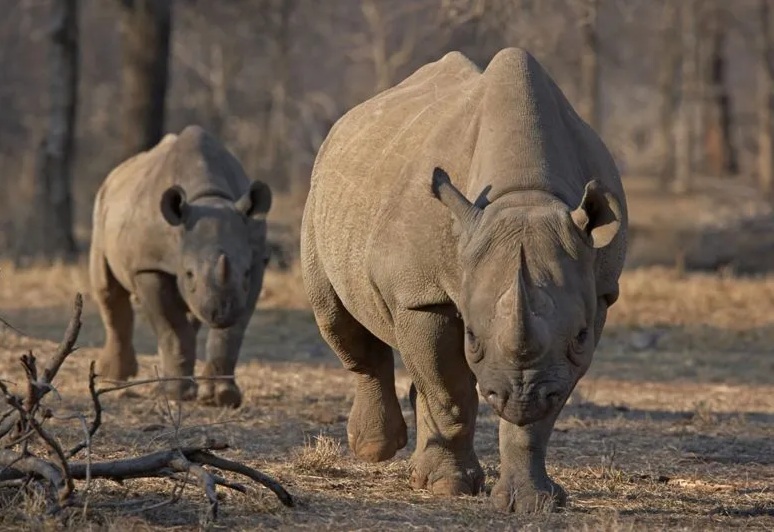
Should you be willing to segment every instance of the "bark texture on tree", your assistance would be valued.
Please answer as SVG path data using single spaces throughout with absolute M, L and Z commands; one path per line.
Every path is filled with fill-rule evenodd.
M 758 60 L 758 72 L 757 113 L 759 120 L 758 145 L 758 178 L 761 191 L 767 195 L 771 195 L 774 176 L 774 147 L 772 143 L 772 43 L 770 23 L 770 8 L 768 0 L 759 0 L 759 28 L 757 36 Z
M 137 153 L 151 148 L 162 138 L 164 131 L 165 105 L 168 77 L 169 52 L 171 25 L 171 0 L 122 0 L 123 11 L 121 25 L 123 63 L 122 67 L 123 105 L 123 140 L 125 157 L 129 157 Z
M 679 36 L 676 27 L 676 23 L 678 12 L 674 3 L 668 0 L 662 8 L 660 33 L 662 46 L 658 80 L 660 97 L 658 129 L 659 143 L 662 149 L 662 162 L 660 170 L 660 177 L 665 184 L 674 178 L 675 172 L 675 121 L 677 110 L 677 76 L 681 55 Z
M 694 132 L 697 107 L 697 35 L 696 12 L 696 0 L 684 0 L 680 5 L 681 47 L 681 77 L 680 104 L 677 119 L 675 141 L 675 169 L 674 192 L 683 193 L 690 189 L 694 167 Z
M 580 61 L 581 75 L 581 105 L 580 114 L 594 130 L 601 133 L 600 94 L 600 75 L 598 23 L 599 0 L 585 0 L 585 11 L 581 26 L 582 45 Z
M 711 173 L 717 176 L 735 175 L 739 172 L 737 150 L 731 133 L 732 119 L 732 104 L 727 82 L 726 42 L 727 30 L 727 23 L 716 3 L 709 14 L 708 33 L 708 43 L 709 47 L 707 81 L 710 95 L 708 123 L 705 138 L 705 149 Z
M 34 237 L 26 238 L 20 247 L 23 255 L 32 255 L 55 259 L 73 259 L 77 252 L 73 229 L 72 174 L 71 169 L 74 156 L 75 121 L 76 117 L 79 68 L 78 21 L 78 0 L 54 0 L 52 4 L 52 23 L 50 29 L 49 70 L 49 93 L 48 130 L 38 149 L 34 182 L 35 199 L 30 216 L 30 230 L 38 234 Z

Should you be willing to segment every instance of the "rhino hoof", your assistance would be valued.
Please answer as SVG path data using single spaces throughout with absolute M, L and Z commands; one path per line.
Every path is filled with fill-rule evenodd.
M 449 464 L 439 463 L 435 460 L 428 460 L 428 456 L 433 456 L 427 454 L 423 457 L 414 457 L 410 481 L 411 487 L 415 489 L 427 489 L 435 495 L 444 496 L 475 495 L 483 488 L 484 474 L 475 456 L 467 458 L 465 466 L 460 468 L 459 463 Z
M 493 488 L 491 495 L 494 506 L 501 511 L 531 514 L 549 513 L 567 504 L 567 493 L 560 485 L 547 478 L 542 484 L 545 486 L 538 488 L 529 484 L 501 478 Z
M 403 440 L 388 440 L 370 441 L 357 444 L 351 442 L 350 445 L 357 457 L 364 461 L 373 463 L 387 460 L 391 458 L 396 454 L 397 450 L 405 446 L 406 443 L 405 436 Z
M 164 382 L 159 385 L 159 393 L 170 400 L 179 401 L 191 401 L 195 399 L 197 394 L 197 385 L 192 381 L 183 379 L 172 381 Z
M 110 353 L 105 350 L 99 358 L 97 364 L 97 373 L 102 377 L 109 380 L 124 381 L 137 375 L 139 368 L 134 353 L 124 354 L 118 354 Z
M 241 405 L 242 399 L 242 395 L 239 389 L 235 383 L 224 383 L 220 382 L 210 386 L 202 387 L 202 392 L 199 397 L 199 402 L 208 406 L 237 408 Z

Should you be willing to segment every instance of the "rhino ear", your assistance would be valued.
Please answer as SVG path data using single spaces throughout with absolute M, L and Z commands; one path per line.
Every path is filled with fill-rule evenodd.
M 621 209 L 618 201 L 609 190 L 597 180 L 591 180 L 586 185 L 583 198 L 580 205 L 570 213 L 572 220 L 580 232 L 593 248 L 601 248 L 607 246 L 613 239 L 619 230 L 621 221 Z
M 470 233 L 477 225 L 483 210 L 466 199 L 464 195 L 452 184 L 449 176 L 441 167 L 436 167 L 433 172 L 431 188 L 433 195 L 447 207 L 466 233 Z
M 240 198 L 235 203 L 235 208 L 244 215 L 248 217 L 267 214 L 270 209 L 272 202 L 272 194 L 269 186 L 258 180 L 251 182 L 251 183 L 248 191 Z
M 185 223 L 189 213 L 189 206 L 187 202 L 185 191 L 179 185 L 174 185 L 166 190 L 162 195 L 160 206 L 163 217 L 170 225 L 175 226 Z

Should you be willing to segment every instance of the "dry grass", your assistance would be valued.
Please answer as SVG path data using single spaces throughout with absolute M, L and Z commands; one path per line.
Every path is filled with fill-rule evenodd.
M 304 446 L 294 456 L 294 465 L 301 471 L 311 473 L 330 474 L 334 474 L 340 470 L 340 462 L 344 452 L 340 441 L 329 436 L 321 434 L 312 438 L 308 438 Z
M 610 325 L 592 368 L 558 422 L 549 452 L 549 471 L 572 494 L 568 510 L 528 518 L 492 512 L 486 495 L 445 501 L 407 488 L 409 450 L 401 450 L 394 461 L 374 465 L 357 462 L 346 447 L 346 418 L 352 399 L 352 380 L 319 339 L 295 270 L 267 275 L 268 300 L 261 302 L 249 329 L 237 377 L 245 392 L 245 405 L 235 412 L 185 404 L 181 439 L 193 441 L 204 433 L 227 439 L 233 447 L 232 457 L 266 471 L 284 483 L 300 501 L 296 510 L 281 509 L 271 495 L 257 490 L 247 496 L 227 493 L 219 525 L 231 529 L 390 529 L 406 525 L 430 529 L 554 529 L 599 530 L 768 528 L 773 522 L 774 444 L 771 439 L 774 406 L 769 321 L 774 315 L 771 278 L 743 280 L 704 275 L 683 275 L 661 269 L 626 272 L 622 280 L 622 298 L 610 316 Z M 67 318 L 70 295 L 82 275 L 80 268 L 58 266 L 51 270 L 16 271 L 3 268 L 0 314 L 21 329 L 38 337 L 58 339 Z M 148 451 L 168 445 L 175 432 L 159 399 L 142 391 L 108 399 L 104 433 L 95 445 L 101 459 Z M 72 528 L 128 529 L 197 528 L 204 514 L 205 502 L 196 490 L 188 490 L 177 504 L 132 512 L 95 508 L 68 524 Z M 55 406 L 68 410 L 88 408 L 84 377 L 103 335 L 99 321 L 88 299 L 80 350 L 61 374 L 61 390 L 70 402 Z M 166 502 L 173 486 L 164 481 L 135 481 L 120 486 L 99 481 L 90 492 L 94 504 L 127 499 L 138 501 L 138 509 Z M 15 380 L 15 357 L 26 348 L 46 357 L 54 344 L 5 332 L 0 338 L 0 378 Z M 482 405 L 476 446 L 491 488 L 498 474 L 496 417 Z M 21 505 L 7 500 L 8 492 L 0 492 L 4 500 L 0 527 L 47 528 L 54 524 L 24 520 L 40 514 L 34 500 Z M 406 396 L 410 382 L 403 368 L 398 368 L 396 384 L 407 420 L 412 419 Z M 141 352 L 152 353 L 155 346 L 149 328 L 140 321 L 136 335 Z M 158 359 L 150 354 L 140 356 L 141 376 L 153 376 Z M 56 429 L 77 440 L 78 427 L 61 424 Z M 655 334 L 658 341 L 641 349 L 639 335 Z M 44 305 L 29 294 L 49 294 Z
M 346 418 L 352 401 L 353 381 L 320 339 L 304 294 L 297 265 L 286 271 L 268 270 L 263 295 L 247 333 L 237 377 L 245 396 L 244 406 L 234 412 L 185 404 L 180 439 L 192 442 L 204 434 L 226 439 L 233 448 L 229 456 L 267 472 L 287 486 L 300 503 L 294 510 L 282 509 L 271 494 L 256 490 L 247 495 L 226 493 L 218 526 L 202 521 L 206 504 L 197 489 L 186 490 L 175 505 L 164 505 L 173 486 L 164 480 L 137 480 L 118 485 L 105 481 L 94 482 L 89 496 L 94 508 L 65 524 L 71 529 L 129 530 L 218 528 L 235 529 L 444 529 L 610 530 L 774 528 L 774 357 L 774 277 L 741 279 L 720 275 L 687 275 L 661 268 L 627 271 L 621 279 L 622 297 L 611 313 L 595 362 L 557 423 L 548 457 L 549 471 L 572 496 L 567 510 L 530 517 L 494 513 L 486 495 L 448 500 L 408 489 L 408 460 L 413 441 L 390 462 L 373 465 L 356 461 L 346 446 Z M 74 290 L 89 293 L 85 265 L 18 269 L 0 263 L 0 315 L 29 336 L 0 332 L 0 378 L 18 381 L 17 355 L 29 348 L 42 357 L 49 355 L 65 327 Z M 104 431 L 95 445 L 95 459 L 105 459 L 167 447 L 176 434 L 161 400 L 145 389 L 106 399 Z M 88 409 L 89 401 L 84 378 L 102 340 L 102 328 L 93 303 L 87 297 L 80 349 L 59 375 L 63 401 L 51 405 L 63 411 Z M 0 490 L 0 529 L 54 529 L 58 524 L 40 519 L 40 500 L 13 501 L 11 491 Z M 490 490 L 498 475 L 497 420 L 489 408 L 481 406 L 476 443 Z M 153 334 L 141 319 L 135 334 L 142 376 L 153 377 L 158 362 Z M 410 382 L 406 372 L 398 366 L 396 384 L 407 421 L 412 418 L 406 396 Z M 136 500 L 139 508 L 132 512 L 95 506 L 115 500 Z M 65 439 L 79 440 L 79 427 L 60 422 L 51 425 Z

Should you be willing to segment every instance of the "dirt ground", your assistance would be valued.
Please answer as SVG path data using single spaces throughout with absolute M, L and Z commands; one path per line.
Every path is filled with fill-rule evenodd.
M 572 496 L 567 509 L 530 518 L 494 512 L 486 495 L 446 500 L 407 487 L 408 461 L 413 441 L 390 462 L 374 465 L 356 462 L 346 447 L 346 419 L 353 396 L 353 381 L 319 337 L 302 292 L 298 270 L 268 273 L 264 295 L 250 325 L 237 375 L 246 399 L 236 412 L 185 404 L 178 441 L 195 441 L 205 434 L 226 439 L 233 447 L 225 454 L 273 475 L 285 484 L 297 500 L 296 508 L 284 509 L 269 491 L 259 487 L 247 495 L 225 492 L 218 522 L 207 522 L 205 497 L 194 488 L 187 489 L 177 503 L 166 505 L 174 484 L 164 480 L 133 480 L 120 485 L 107 481 L 93 481 L 88 497 L 92 504 L 133 501 L 132 509 L 97 508 L 73 516 L 68 526 L 77 529 L 142 530 L 154 528 L 195 529 L 397 529 L 557 529 L 594 530 L 774 528 L 774 283 L 774 276 L 746 280 L 712 275 L 681 275 L 672 270 L 651 268 L 625 272 L 621 293 L 592 367 L 558 421 L 548 455 L 549 472 Z M 31 348 L 41 359 L 51 354 L 66 325 L 74 291 L 87 291 L 83 266 L 17 270 L 6 264 L 0 271 L 0 316 L 29 337 L 6 330 L 0 334 L 0 378 L 19 382 L 18 355 Z M 173 444 L 175 431 L 163 400 L 146 388 L 106 397 L 102 434 L 93 443 L 94 459 L 136 455 Z M 96 357 L 103 334 L 95 306 L 87 297 L 79 350 L 67 362 L 56 382 L 62 401 L 48 400 L 60 412 L 89 411 L 86 377 L 89 361 Z M 40 516 L 41 501 L 21 501 L 8 490 L 0 492 L 0 527 L 35 529 L 55 527 Z M 498 475 L 497 420 L 488 406 L 480 407 L 476 444 L 490 490 Z M 146 323 L 140 319 L 136 333 L 142 377 L 155 376 L 155 341 Z M 402 367 L 397 368 L 397 385 L 411 433 L 413 421 L 407 395 L 409 380 Z M 53 425 L 69 441 L 80 439 L 78 424 L 60 422 Z

